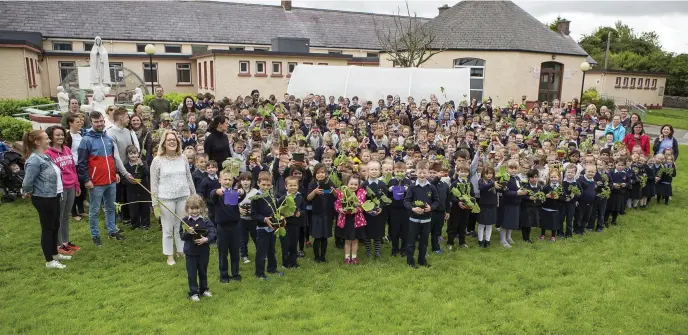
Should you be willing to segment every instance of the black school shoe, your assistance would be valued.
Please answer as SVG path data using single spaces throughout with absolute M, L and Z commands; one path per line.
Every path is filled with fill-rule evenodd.
M 119 232 L 111 233 L 108 236 L 109 239 L 124 240 L 125 240 L 125 237 L 118 231 Z
M 92 237 L 92 240 L 96 247 L 98 247 L 102 246 L 101 240 L 99 236 L 96 236 Z

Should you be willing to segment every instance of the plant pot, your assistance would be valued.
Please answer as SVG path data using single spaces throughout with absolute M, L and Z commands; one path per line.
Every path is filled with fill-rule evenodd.
M 283 227 L 286 225 L 286 221 L 283 219 L 279 220 L 273 217 L 271 217 L 270 220 L 272 226 L 275 230 L 278 228 Z
M 227 205 L 234 206 L 238 204 L 239 192 L 235 190 L 224 191 L 224 204 Z
M 207 236 L 207 230 L 205 229 L 198 229 L 194 228 L 195 233 L 191 235 L 193 235 L 193 240 L 196 240 L 201 238 L 205 236 Z
M 405 191 L 406 193 L 405 187 L 401 186 L 394 186 L 393 185 L 392 190 L 393 199 L 399 201 L 399 200 L 403 200 L 405 196 Z

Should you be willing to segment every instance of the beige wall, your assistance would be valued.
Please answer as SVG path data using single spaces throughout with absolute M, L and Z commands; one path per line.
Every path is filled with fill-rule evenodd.
M 43 82 L 37 61 L 38 55 L 32 50 L 19 46 L 0 47 L 0 58 L 2 61 L 2 68 L 0 71 L 0 98 L 24 99 L 30 97 L 37 97 L 42 96 L 42 90 Z M 35 87 L 29 87 L 29 73 L 27 73 L 26 60 L 27 57 L 34 61 L 34 75 L 36 82 Z
M 542 63 L 553 61 L 563 64 L 564 77 L 562 79 L 561 101 L 569 101 L 580 95 L 582 72 L 579 68 L 585 57 L 581 56 L 570 56 L 556 55 L 556 59 L 552 61 L 552 54 L 500 51 L 445 51 L 434 56 L 420 67 L 427 68 L 453 68 L 455 59 L 467 57 L 485 59 L 484 82 L 483 98 L 491 97 L 495 105 L 502 106 L 506 105 L 509 98 L 519 102 L 522 95 L 526 95 L 528 101 L 538 99 L 539 83 L 539 70 Z M 382 53 L 380 59 L 380 67 L 392 67 L 392 62 Z
M 219 97 L 236 97 L 238 94 L 244 96 L 249 94 L 251 90 L 257 89 L 261 92 L 261 96 L 266 96 L 273 94 L 281 96 L 287 91 L 289 81 L 288 72 L 288 63 L 293 62 L 300 64 L 305 62 L 314 64 L 325 63 L 328 65 L 347 66 L 347 59 L 341 59 L 310 57 L 293 57 L 277 56 L 273 57 L 265 56 L 241 55 L 213 55 L 215 56 L 202 57 L 195 60 L 201 64 L 205 61 L 213 60 L 215 73 L 214 77 L 215 81 L 215 85 L 214 90 L 208 89 L 198 89 L 200 93 L 209 92 Z M 240 77 L 239 66 L 240 61 L 250 61 L 250 75 Z M 265 61 L 266 65 L 266 77 L 256 76 L 256 61 Z M 282 76 L 273 76 L 272 71 L 272 62 L 281 62 L 282 66 Z
M 617 100 L 626 99 L 631 100 L 637 103 L 649 106 L 652 105 L 656 106 L 663 104 L 663 100 L 664 90 L 666 86 L 666 77 L 624 73 L 587 73 L 585 80 L 585 89 L 595 87 L 600 94 L 613 97 Z M 616 78 L 619 77 L 623 86 L 624 78 L 628 78 L 629 83 L 628 87 L 616 87 Z M 643 79 L 642 88 L 637 88 L 637 81 L 639 77 Z M 632 78 L 636 78 L 636 86 L 631 88 L 630 83 Z M 650 78 L 650 88 L 646 88 L 645 80 Z M 652 81 L 657 80 L 656 88 L 652 89 Z M 614 101 L 618 104 L 623 104 L 623 101 Z

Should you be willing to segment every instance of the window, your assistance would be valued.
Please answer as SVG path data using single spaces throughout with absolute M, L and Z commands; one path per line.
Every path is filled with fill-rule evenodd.
M 626 88 L 628 87 L 628 83 L 629 79 L 628 77 L 624 77 L 623 80 L 623 86 L 621 87 Z
M 617 88 L 621 86 L 621 77 L 616 77 L 615 82 L 615 87 L 617 87 Z
M 89 42 L 85 42 L 83 43 L 84 45 L 84 51 L 90 52 L 94 44 L 95 43 Z
M 250 62 L 248 61 L 241 61 L 239 62 L 240 66 L 240 74 L 246 74 L 250 73 Z
M 145 53 L 145 50 L 146 44 L 136 44 L 136 46 L 137 52 L 141 53 Z
M 203 85 L 207 90 L 208 86 L 208 82 L 207 61 L 204 61 L 203 64 L 203 75 L 204 79 L 203 84 L 205 85 Z
M 210 63 L 210 88 L 213 89 L 214 89 L 214 61 L 211 60 Z
M 265 74 L 266 71 L 265 66 L 265 62 L 263 61 L 257 61 L 256 64 L 256 73 L 259 74 Z
M 76 69 L 75 62 L 58 62 L 60 77 L 59 77 L 61 82 L 65 81 L 65 80 L 72 71 Z
M 72 51 L 72 43 L 70 42 L 53 42 L 53 50 L 66 51 Z
M 314 64 L 310 62 L 305 62 L 303 64 L 310 65 Z
M 182 51 L 181 45 L 165 45 L 165 53 L 181 53 Z
M 342 51 L 336 50 L 328 50 L 328 54 L 333 55 L 338 55 L 342 54 Z
M 473 58 L 460 58 L 454 60 L 454 68 L 470 68 L 470 98 L 473 99 L 474 98 L 478 101 L 482 101 L 483 94 L 484 88 L 484 78 L 485 62 L 483 59 Z
M 269 48 L 254 48 L 254 51 L 269 51 Z
M 371 58 L 378 58 L 379 56 L 379 54 L 374 52 L 368 52 L 366 55 L 366 57 Z
M 199 88 L 202 82 L 202 78 L 201 65 L 200 63 L 201 62 L 197 63 L 197 70 L 198 78 L 198 82 Z
M 637 83 L 637 88 L 640 89 L 643 87 L 643 78 L 638 78 Z
M 288 73 L 290 74 L 294 72 L 295 68 L 296 67 L 298 63 L 294 62 L 289 62 L 288 65 Z
M 651 79 L 647 78 L 645 80 L 645 89 L 649 89 L 650 87 L 650 80 Z
M 229 50 L 232 51 L 244 51 L 245 49 L 245 47 L 229 47 Z
M 37 87 L 35 76 L 35 67 L 39 66 L 38 65 L 32 58 L 29 58 L 31 71 L 30 82 L 32 83 L 32 87 Z M 34 64 L 35 63 L 37 64 Z
M 636 78 L 631 78 L 630 88 L 633 89 L 635 88 Z
M 25 58 L 26 63 L 26 67 L 27 79 L 28 87 L 31 88 L 32 86 L 31 74 L 30 65 L 30 61 L 28 57 Z
M 123 82 L 124 73 L 123 68 L 123 63 L 119 62 L 110 62 L 109 67 L 111 81 L 114 83 L 118 83 Z
M 272 74 L 275 75 L 281 75 L 282 73 L 282 63 L 280 62 L 273 62 L 272 65 Z
M 651 87 L 652 89 L 656 89 L 657 85 L 657 79 L 652 79 L 652 83 Z
M 158 82 L 158 65 L 157 63 L 153 63 L 151 69 L 150 63 L 146 62 L 147 63 L 143 63 L 144 77 L 144 82 L 148 83 L 153 82 Z
M 658 91 L 658 96 L 662 96 L 664 91 L 664 87 L 661 87 L 661 85 Z
M 191 64 L 189 63 L 178 63 L 176 64 L 177 76 L 177 84 L 191 84 Z
M 318 65 L 328 66 L 327 65 L 329 64 L 327 63 L 318 63 Z

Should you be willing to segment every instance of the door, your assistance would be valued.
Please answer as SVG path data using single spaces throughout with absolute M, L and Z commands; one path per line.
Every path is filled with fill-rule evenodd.
M 538 96 L 538 101 L 542 102 L 546 101 L 550 103 L 556 99 L 560 99 L 562 82 L 563 66 L 561 63 L 553 62 L 545 62 L 541 64 L 540 77 Z

